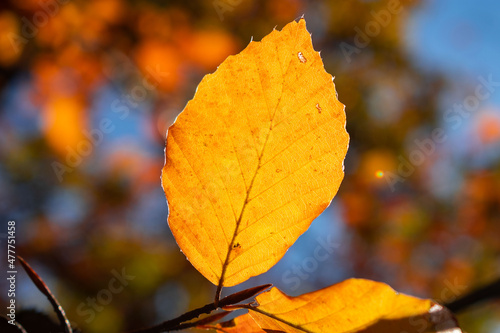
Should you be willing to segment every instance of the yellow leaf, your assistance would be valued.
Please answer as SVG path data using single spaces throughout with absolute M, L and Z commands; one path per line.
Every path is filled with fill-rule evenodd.
M 301 332 L 333 332 L 340 333 L 369 332 L 398 333 L 402 332 L 411 333 L 436 332 L 457 333 L 461 332 L 455 320 L 449 311 L 429 300 L 421 299 L 398 293 L 386 284 L 362 279 L 350 279 L 320 290 L 295 297 L 289 297 L 276 288 L 260 295 L 256 299 L 260 305 L 249 313 L 264 331 L 271 330 L 279 330 L 290 333 Z
M 168 132 L 166 147 L 166 161 L 162 174 L 162 183 L 169 205 L 169 225 L 178 244 L 192 264 L 209 280 L 220 287 L 236 285 L 271 268 L 312 222 L 329 204 L 337 191 L 343 177 L 343 163 L 349 139 L 345 129 L 344 107 L 337 99 L 332 76 L 325 71 L 319 53 L 314 50 L 303 19 L 285 26 L 281 32 L 275 30 L 260 42 L 252 42 L 238 55 L 228 57 L 213 74 L 205 76 L 198 88 L 194 98 L 187 105 Z

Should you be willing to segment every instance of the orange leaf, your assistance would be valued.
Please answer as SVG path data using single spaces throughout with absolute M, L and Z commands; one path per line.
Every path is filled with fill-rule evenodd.
M 362 279 L 350 279 L 320 290 L 295 297 L 289 297 L 276 288 L 260 295 L 256 299 L 260 305 L 249 313 L 264 331 L 273 330 L 288 332 L 371 332 L 398 333 L 437 332 L 458 333 L 462 332 L 457 326 L 456 321 L 448 310 L 428 300 L 421 299 L 397 293 L 386 284 Z
M 271 268 L 312 222 L 329 204 L 337 191 L 343 177 L 343 161 L 348 147 L 348 135 L 345 130 L 344 106 L 338 101 L 331 75 L 325 72 L 319 53 L 314 50 L 303 19 L 289 23 L 281 32 L 275 30 L 260 42 L 252 42 L 238 55 L 228 57 L 213 74 L 205 76 L 198 88 L 194 98 L 187 105 L 168 132 L 166 148 L 166 161 L 162 174 L 162 183 L 169 205 L 169 225 L 180 247 L 192 264 L 209 280 L 220 287 L 236 285 Z

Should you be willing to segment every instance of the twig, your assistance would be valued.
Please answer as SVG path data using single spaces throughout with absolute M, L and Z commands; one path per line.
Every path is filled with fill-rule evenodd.
M 175 329 L 175 330 L 179 330 L 184 329 L 196 327 L 202 327 L 221 319 L 230 313 L 229 311 L 223 311 L 225 312 L 218 313 L 199 320 L 197 320 L 193 322 L 185 323 L 178 325 Z
M 494 298 L 500 298 L 500 278 L 492 282 L 487 285 L 473 291 L 461 297 L 460 298 L 445 305 L 450 310 L 455 313 L 462 311 L 471 306 L 482 301 Z
M 65 333 L 73 333 L 71 326 L 67 318 L 64 310 L 50 290 L 40 277 L 22 257 L 17 256 L 17 258 L 36 287 L 46 296 L 53 307 L 59 319 L 61 325 L 63 326 Z
M 256 295 L 272 286 L 271 284 L 266 284 L 241 291 L 227 296 L 220 300 L 217 305 L 213 302 L 202 307 L 188 312 L 178 317 L 154 326 L 133 331 L 129 333 L 155 333 L 168 332 L 178 330 L 181 328 L 194 327 L 194 323 L 185 323 L 196 318 L 203 314 L 209 314 L 219 308 L 222 308 L 229 305 L 233 305 Z
M 219 304 L 220 298 L 222 290 L 222 280 L 220 280 L 216 290 L 214 303 L 217 307 Z

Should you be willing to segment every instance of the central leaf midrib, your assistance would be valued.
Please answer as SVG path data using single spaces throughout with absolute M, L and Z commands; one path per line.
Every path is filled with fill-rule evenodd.
M 261 152 L 258 158 L 258 164 L 252 178 L 245 197 L 241 211 L 236 221 L 235 229 L 230 243 L 228 249 L 224 263 L 222 269 L 221 276 L 219 282 L 219 286 L 222 286 L 229 261 L 230 256 L 234 242 L 238 233 L 239 229 L 245 209 L 249 200 L 250 194 L 252 190 L 254 182 L 261 167 L 262 156 L 263 156 L 272 128 L 273 118 L 270 122 L 271 124 L 268 133 Z
M 282 68 L 282 76 L 283 80 L 281 86 L 281 93 L 277 101 L 275 109 L 270 118 L 269 123 L 269 129 L 260 154 L 258 157 L 258 164 L 252 178 L 245 197 L 241 211 L 236 221 L 235 229 L 230 243 L 227 252 L 225 260 L 223 264 L 222 270 L 218 285 L 218 289 L 222 288 L 225 276 L 226 271 L 229 264 L 229 260 L 232 249 L 242 221 L 243 215 L 247 206 L 254 183 L 257 176 L 262 165 L 262 158 L 266 149 L 273 127 L 274 119 L 280 105 L 284 91 L 286 78 L 286 74 L 287 74 L 292 62 L 292 58 L 290 58 L 287 68 L 283 71 Z M 261 88 L 265 96 L 265 93 L 261 83 Z M 276 50 L 278 54 L 278 48 L 276 45 Z M 277 56 L 278 60 L 279 63 L 279 56 Z M 295 46 L 292 48 L 295 49 Z
M 229 262 L 230 255 L 237 235 L 241 224 L 242 218 L 246 208 L 249 201 L 251 191 L 256 178 L 262 165 L 262 158 L 266 149 L 273 126 L 274 117 L 281 101 L 281 97 L 283 94 L 283 88 L 282 92 L 277 102 L 275 111 L 272 116 L 270 120 L 269 130 L 267 134 L 260 154 L 258 157 L 258 164 L 252 178 L 245 197 L 241 211 L 236 221 L 235 229 L 230 243 L 228 249 L 224 263 L 222 269 L 221 276 L 219 282 L 219 287 L 222 287 L 224 280 L 225 275 Z M 283 76 L 283 82 L 285 79 L 284 74 Z M 284 87 L 284 81 L 281 86 Z

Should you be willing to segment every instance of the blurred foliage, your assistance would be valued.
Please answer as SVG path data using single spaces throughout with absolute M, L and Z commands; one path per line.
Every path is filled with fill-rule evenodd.
M 500 123 L 497 110 L 479 110 L 459 142 L 449 133 L 446 143 L 437 145 L 402 181 L 393 183 L 388 175 L 397 174 L 403 160 L 418 148 L 413 140 L 430 138 L 433 129 L 442 127 L 442 95 L 458 88 L 464 97 L 475 88 L 414 65 L 405 45 L 405 28 L 412 11 L 420 5 L 420 1 L 401 1 L 401 12 L 390 17 L 391 22 L 348 58 L 339 45 L 344 42 L 353 45 L 358 33 L 374 20 L 372 11 L 386 10 L 392 1 L 338 1 L 272 0 L 216 1 L 48 0 L 10 1 L 0 3 L 0 215 L 2 221 L 17 220 L 18 252 L 26 258 L 51 287 L 71 320 L 85 332 L 116 332 L 155 323 L 211 301 L 215 289 L 197 273 L 180 252 L 166 225 L 167 208 L 160 185 L 165 131 L 192 96 L 203 75 L 214 71 L 227 56 L 239 52 L 251 39 L 260 40 L 267 32 L 305 14 L 316 50 L 321 50 L 327 71 L 333 74 L 340 101 L 345 104 L 351 142 L 345 165 L 346 175 L 337 197 L 349 243 L 344 260 L 350 275 L 388 282 L 395 289 L 446 302 L 500 274 L 500 155 Z M 469 332 L 486 331 L 500 316 L 498 305 L 481 307 L 480 315 L 463 314 L 463 327 Z M 25 279 L 19 287 L 18 299 L 25 306 L 48 307 Z M 120 292 L 112 293 L 111 280 L 124 269 L 132 277 Z M 95 298 L 101 303 L 91 307 L 88 298 Z M 472 143 L 459 150 L 464 140 Z M 220 10 L 214 3 L 226 4 Z

